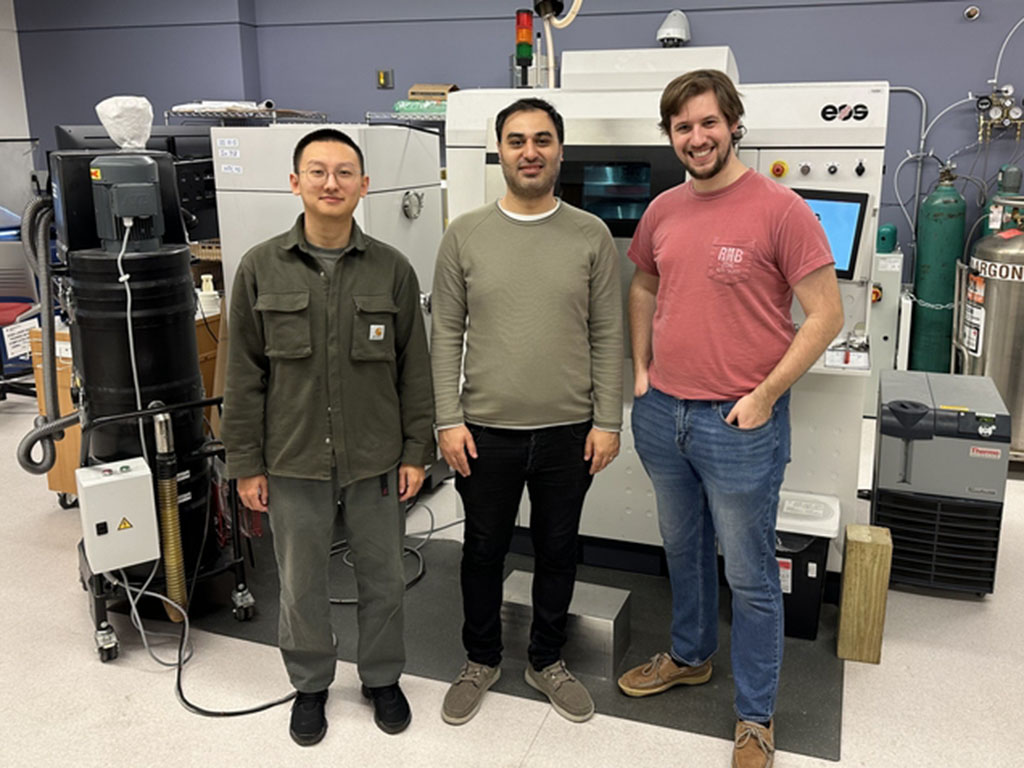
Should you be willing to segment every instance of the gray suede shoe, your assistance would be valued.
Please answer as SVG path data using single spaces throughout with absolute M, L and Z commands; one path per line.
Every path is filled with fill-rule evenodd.
M 535 670 L 528 664 L 525 671 L 525 679 L 528 684 L 548 697 L 553 707 L 559 714 L 573 722 L 583 722 L 590 719 L 596 710 L 588 690 L 567 670 L 563 661 L 559 660 L 540 671 Z
M 459 725 L 471 720 L 479 710 L 484 693 L 500 678 L 500 668 L 487 666 L 467 660 L 456 679 L 452 683 L 443 701 L 442 717 L 445 722 L 454 725 Z

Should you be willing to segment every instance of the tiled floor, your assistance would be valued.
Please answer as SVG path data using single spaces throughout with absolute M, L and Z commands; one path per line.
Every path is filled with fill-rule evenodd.
M 477 718 L 457 729 L 443 724 L 438 714 L 446 684 L 406 675 L 402 681 L 415 713 L 407 733 L 390 737 L 377 730 L 359 694 L 354 665 L 341 662 L 328 706 L 331 727 L 323 743 L 312 749 L 300 749 L 288 739 L 286 707 L 243 718 L 207 719 L 186 712 L 174 698 L 174 675 L 149 659 L 124 617 L 114 616 L 122 643 L 120 659 L 108 665 L 97 662 L 85 596 L 78 585 L 75 545 L 81 533 L 76 511 L 61 511 L 44 478 L 24 474 L 14 459 L 15 446 L 31 425 L 35 403 L 15 396 L 0 405 L 0 601 L 4 614 L 0 632 L 0 766 L 198 766 L 444 766 L 448 768 L 562 768 L 569 766 L 726 768 L 731 744 L 722 740 L 598 715 L 585 725 L 570 724 L 541 702 L 491 693 Z M 841 766 L 915 768 L 919 766 L 990 767 L 1019 765 L 1021 736 L 1018 709 L 1024 682 L 1024 574 L 1024 479 L 1009 484 L 995 594 L 983 600 L 947 599 L 890 591 L 882 664 L 846 664 Z M 185 686 L 190 699 L 207 708 L 242 708 L 286 694 L 289 688 L 277 651 L 269 646 L 196 632 L 196 658 L 186 667 Z M 829 762 L 781 752 L 775 764 L 780 768 L 836 765 Z M 433 503 L 440 524 L 454 516 L 454 500 L 450 493 Z M 867 422 L 862 485 L 868 485 L 871 423 Z M 411 531 L 426 521 L 423 515 L 409 522 Z

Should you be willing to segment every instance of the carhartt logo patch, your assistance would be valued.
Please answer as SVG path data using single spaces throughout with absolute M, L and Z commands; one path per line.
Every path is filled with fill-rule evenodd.
M 382 341 L 385 337 L 385 326 L 381 324 L 371 324 L 369 331 L 369 341 Z

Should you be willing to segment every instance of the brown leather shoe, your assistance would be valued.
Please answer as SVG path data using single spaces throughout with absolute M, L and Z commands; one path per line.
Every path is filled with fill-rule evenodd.
M 732 763 L 732 768 L 771 768 L 774 760 L 774 721 L 770 722 L 768 728 L 750 721 L 739 721 L 735 727 L 734 748 Z
M 676 664 L 668 653 L 658 653 L 646 663 L 629 670 L 619 678 L 618 684 L 623 693 L 630 696 L 639 697 L 660 693 L 676 685 L 696 685 L 705 683 L 710 679 L 712 672 L 712 664 L 710 660 L 696 667 Z

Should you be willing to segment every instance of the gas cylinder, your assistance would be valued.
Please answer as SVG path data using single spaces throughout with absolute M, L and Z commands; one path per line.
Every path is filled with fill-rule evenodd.
M 962 254 L 964 242 L 965 200 L 954 187 L 956 177 L 951 167 L 941 169 L 938 186 L 921 204 L 917 220 L 917 255 L 915 267 L 914 288 L 915 301 L 913 306 L 909 365 L 912 370 L 947 373 L 950 369 L 953 312 L 952 305 L 955 288 L 956 265 Z
M 1002 229 L 1001 217 L 1003 206 L 994 202 L 997 196 L 1005 194 L 1015 195 L 1020 193 L 1022 182 L 1022 171 L 1020 167 L 1013 165 L 1005 164 L 1000 169 L 997 180 L 997 192 L 989 198 L 983 213 L 986 214 L 981 227 L 981 236 L 984 237 Z M 997 214 L 993 217 L 993 207 L 997 208 Z
M 1011 450 L 1024 453 L 1024 345 L 1021 340 L 1024 329 L 1024 233 L 1014 225 L 975 243 L 961 299 L 963 303 L 958 336 L 964 355 L 964 374 L 990 376 L 1011 413 Z M 1013 209 L 1019 221 L 1024 210 L 1024 198 L 1017 198 L 1021 207 Z M 1004 195 L 1003 200 L 1009 210 L 1013 201 Z

